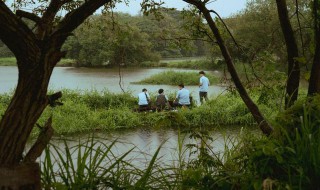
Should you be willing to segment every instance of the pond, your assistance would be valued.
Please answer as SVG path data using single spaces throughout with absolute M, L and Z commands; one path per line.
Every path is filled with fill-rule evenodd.
M 119 69 L 100 69 L 84 68 L 62 67 L 56 67 L 53 72 L 49 85 L 49 90 L 60 90 L 64 88 L 68 89 L 87 90 L 99 90 L 97 91 L 107 90 L 114 93 L 122 93 L 122 89 L 127 92 L 130 92 L 134 95 L 138 94 L 143 88 L 147 88 L 150 93 L 156 94 L 159 88 L 163 88 L 166 94 L 174 93 L 178 90 L 177 86 L 165 85 L 149 85 L 131 84 L 131 82 L 136 82 L 160 72 L 172 70 L 179 71 L 184 71 L 198 73 L 198 70 L 177 69 L 161 68 L 121 68 L 121 82 L 120 80 Z M 17 83 L 18 75 L 17 67 L 4 66 L 0 66 L 0 93 L 11 92 L 15 87 Z M 222 93 L 225 88 L 217 85 L 213 85 L 209 87 L 209 96 L 216 96 Z M 186 86 L 190 91 L 193 97 L 198 101 L 198 86 Z M 217 76 L 221 75 L 219 71 L 214 71 L 213 74 Z
M 190 144 L 200 144 L 200 140 L 196 139 L 190 138 L 190 133 L 183 132 L 183 129 L 179 130 L 166 128 L 160 129 L 155 129 L 142 128 L 138 129 L 133 129 L 121 131 L 114 131 L 111 133 L 102 133 L 100 132 L 92 134 L 82 134 L 74 136 L 64 137 L 55 137 L 50 142 L 63 151 L 65 148 L 64 139 L 70 139 L 66 141 L 69 148 L 72 147 L 76 147 L 80 143 L 85 143 L 89 141 L 92 136 L 94 136 L 95 148 L 103 144 L 111 145 L 113 141 L 117 141 L 111 150 L 112 154 L 117 158 L 129 151 L 130 149 L 135 148 L 125 159 L 136 166 L 142 168 L 147 166 L 159 146 L 161 147 L 158 157 L 163 164 L 173 164 L 173 162 L 177 161 L 179 156 L 179 144 L 183 143 L 183 150 L 187 150 L 185 145 Z M 211 147 L 212 153 L 222 156 L 223 153 L 226 147 L 230 148 L 237 143 L 238 138 L 242 132 L 249 133 L 259 134 L 258 128 L 239 126 L 229 126 L 223 127 L 206 128 L 210 135 L 213 141 L 207 141 L 209 146 Z M 193 158 L 198 154 L 188 155 L 189 151 L 185 151 L 183 158 L 186 162 L 189 158 Z M 73 161 L 76 162 L 78 155 L 74 148 L 74 152 L 73 156 Z M 51 150 L 53 155 L 57 154 L 52 148 Z M 44 153 L 39 160 L 44 160 Z
M 138 94 L 142 88 L 147 88 L 150 93 L 156 93 L 159 88 L 165 89 L 167 94 L 176 92 L 178 87 L 169 85 L 147 85 L 131 84 L 131 82 L 139 81 L 145 78 L 163 71 L 174 70 L 166 68 L 121 68 L 121 82 L 118 69 L 100 69 L 84 68 L 56 67 L 53 72 L 49 86 L 50 90 L 72 89 L 81 91 L 92 90 L 96 90 L 100 91 L 107 90 L 114 93 L 122 93 L 121 86 L 124 91 L 134 94 Z M 110 133 L 94 133 L 98 139 L 103 139 L 104 143 L 110 143 L 116 139 L 118 141 L 112 151 L 116 155 L 121 155 L 135 147 L 134 151 L 130 155 L 129 159 L 131 159 L 139 165 L 144 161 L 149 162 L 156 149 L 163 143 L 159 156 L 168 161 L 176 160 L 179 141 L 180 137 L 185 136 L 184 144 L 195 143 L 199 143 L 195 140 L 189 138 L 189 134 L 180 136 L 177 130 L 167 129 L 139 129 L 120 131 L 114 131 Z M 231 146 L 235 139 L 241 131 L 241 127 L 222 127 L 216 128 L 214 125 L 213 129 L 209 129 L 210 135 L 214 140 L 210 145 L 215 153 L 223 152 L 226 146 Z M 16 86 L 18 75 L 17 67 L 6 67 L 0 66 L 0 93 L 4 93 L 11 92 Z M 87 139 L 88 135 L 79 135 L 66 138 L 72 138 L 72 141 L 68 141 L 68 146 L 73 146 L 82 141 Z M 222 93 L 224 88 L 217 85 L 213 85 L 209 87 L 209 96 L 213 97 Z M 187 86 L 196 100 L 198 100 L 198 86 Z M 56 137 L 51 142 L 59 147 L 63 148 L 63 142 Z M 198 73 L 198 70 L 174 69 L 176 71 L 184 71 Z M 214 70 L 213 74 L 217 76 L 222 74 Z M 40 158 L 43 159 L 44 155 Z

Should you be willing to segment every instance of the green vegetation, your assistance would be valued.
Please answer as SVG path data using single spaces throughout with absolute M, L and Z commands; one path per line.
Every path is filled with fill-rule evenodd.
M 66 58 L 62 59 L 57 63 L 57 66 L 64 67 L 69 67 L 74 66 L 76 61 L 72 59 Z
M 0 57 L 0 66 L 17 66 L 15 57 Z M 75 65 L 75 60 L 71 59 L 63 59 L 59 62 L 58 62 L 57 66 L 71 66 Z
M 320 35 L 317 1 L 292 1 L 282 7 L 288 9 L 297 44 L 286 42 L 282 36 L 289 37 L 291 32 L 281 32 L 279 22 L 277 11 L 276 3 L 286 3 L 288 1 L 254 0 L 249 2 L 245 10 L 225 20 L 235 38 L 231 38 L 220 20 L 215 20 L 219 28 L 238 69 L 242 67 L 241 78 L 245 80 L 245 87 L 258 107 L 275 129 L 271 136 L 265 137 L 246 132 L 239 135 L 239 139 L 226 139 L 231 141 L 231 146 L 226 146 L 224 154 L 215 153 L 210 145 L 214 143 L 206 131 L 201 131 L 202 127 L 215 127 L 219 125 L 246 125 L 255 124 L 251 114 L 230 84 L 230 92 L 203 105 L 189 110 L 182 109 L 177 112 L 137 113 L 131 110 L 137 106 L 136 99 L 129 94 L 114 94 L 106 92 L 90 92 L 64 91 L 63 106 L 52 108 L 47 108 L 38 122 L 41 126 L 48 117 L 53 116 L 53 124 L 57 135 L 96 131 L 143 127 L 160 127 L 185 128 L 191 132 L 190 137 L 199 142 L 185 146 L 180 140 L 178 146 L 179 157 L 173 164 L 161 165 L 157 163 L 160 146 L 145 169 L 139 169 L 126 159 L 132 150 L 120 156 L 114 156 L 111 150 L 115 143 L 98 145 L 93 138 L 74 147 L 67 147 L 66 142 L 63 150 L 53 146 L 53 151 L 47 148 L 43 167 L 42 180 L 46 189 L 98 189 L 102 188 L 123 189 L 318 189 L 320 185 L 320 133 L 319 129 L 320 111 L 320 97 L 316 96 L 300 100 L 293 106 L 287 103 L 288 110 L 277 114 L 283 104 L 281 97 L 295 101 L 294 93 L 285 90 L 284 82 L 289 81 L 287 88 L 297 92 L 300 75 L 290 71 L 286 74 L 282 72 L 291 67 L 290 60 L 301 67 L 301 76 L 310 81 L 308 96 L 319 92 L 318 82 L 319 70 L 314 66 L 318 63 L 317 54 L 320 46 L 316 43 Z M 67 59 L 58 64 L 64 66 L 162 66 L 176 68 L 190 68 L 202 70 L 211 70 L 219 68 L 222 62 L 213 59 L 219 51 L 217 46 L 212 46 L 214 38 L 202 16 L 197 10 L 179 11 L 168 9 L 162 9 L 154 16 L 141 15 L 134 17 L 119 13 L 92 16 L 85 25 L 78 28 L 65 44 L 63 49 L 68 51 Z M 139 82 L 148 84 L 197 85 L 198 74 L 171 71 L 156 75 Z M 0 65 L 16 65 L 12 54 L 0 40 Z M 193 57 L 209 56 L 208 60 L 177 61 L 159 62 L 161 58 Z M 5 94 L 0 96 L 0 114 L 4 114 L 12 95 Z M 22 55 L 22 60 L 28 55 L 30 59 L 49 56 L 45 50 L 33 55 L 31 50 L 27 55 Z M 22 105 L 13 105 L 10 113 L 19 112 L 26 113 Z M 37 39 L 34 45 L 45 44 L 51 33 L 47 32 L 45 37 Z M 15 134 L 12 127 L 4 125 L 2 138 L 7 134 Z M 20 129 L 26 129 L 29 117 L 19 117 L 28 119 L 16 123 Z M 27 43 L 13 42 L 20 49 L 26 49 Z M 34 87 L 42 86 L 42 89 L 33 88 L 30 92 L 46 89 L 46 85 L 32 85 Z M 47 69 L 38 69 L 28 68 L 38 74 Z M 153 12 L 152 5 L 147 4 L 144 8 Z M 8 143 L 0 143 L 4 153 Z M 36 24 L 29 33 L 39 31 Z M 233 82 L 226 76 L 223 83 Z M 24 146 L 25 139 L 15 142 Z M 290 53 L 290 49 L 297 49 L 297 54 Z M 215 83 L 217 79 L 209 76 L 211 82 Z M 13 37 L 4 32 L 5 39 Z M 60 172 L 52 171 L 57 165 Z M 35 128 L 32 137 L 39 132 Z M 39 105 L 44 101 L 33 101 Z M 34 80 L 32 84 L 36 84 L 39 80 Z M 14 155 L 23 154 L 16 151 Z M 16 50 L 15 55 L 22 53 Z M 4 117 L 11 118 L 9 113 Z M 160 21 L 157 16 L 164 17 Z M 7 22 L 2 26 L 10 26 Z M 13 26 L 17 32 L 19 27 Z M 9 159 L 8 163 L 16 163 Z M 197 17 L 191 19 L 191 14 Z M 29 76 L 24 73 L 19 76 Z M 50 19 L 57 21 L 62 19 Z
M 190 59 L 184 58 L 172 60 L 162 60 L 158 62 L 142 62 L 140 65 L 140 66 L 145 67 L 158 67 L 177 68 L 186 68 L 190 69 L 207 70 L 214 70 L 221 69 L 223 66 L 223 61 L 217 58 L 212 60 L 209 60 L 203 57 L 199 58 L 188 58 Z
M 0 66 L 16 66 L 16 64 L 17 66 L 16 61 L 15 57 L 0 57 Z
M 76 66 L 115 66 L 119 65 L 134 66 L 144 65 L 147 63 L 157 63 L 162 58 L 173 58 L 197 56 L 202 56 L 206 55 L 208 43 L 204 42 L 200 39 L 191 41 L 186 39 L 191 38 L 192 33 L 182 27 L 186 21 L 183 21 L 183 14 L 179 11 L 168 9 L 161 9 L 162 19 L 158 19 L 153 15 L 145 16 L 147 15 L 131 16 L 127 14 L 118 13 L 92 16 L 87 22 L 87 24 L 80 27 L 75 31 L 75 35 L 68 40 L 64 45 L 64 49 L 68 50 L 68 57 L 77 60 Z M 183 38 L 186 40 L 179 40 L 174 38 Z
M 225 136 L 225 151 L 220 153 L 214 151 L 214 139 L 208 135 L 208 131 L 198 128 L 186 131 L 187 135 L 179 134 L 177 147 L 173 153 L 177 155 L 172 162 L 165 162 L 162 158 L 158 158 L 158 154 L 162 147 L 160 146 L 151 157 L 149 163 L 138 163 L 138 168 L 129 155 L 135 155 L 134 149 L 130 149 L 126 152 L 116 156 L 112 151 L 112 147 L 116 146 L 117 141 L 108 143 L 97 137 L 90 137 L 85 140 L 80 140 L 76 146 L 68 146 L 65 140 L 62 146 L 51 145 L 45 150 L 46 155 L 42 165 L 42 184 L 48 188 L 76 189 L 85 188 L 91 189 L 102 188 L 125 189 L 267 189 L 271 187 L 275 189 L 312 189 L 320 186 L 319 180 L 320 172 L 320 130 L 318 126 L 320 115 L 320 95 L 306 100 L 301 100 L 287 111 L 280 114 L 274 123 L 275 133 L 270 137 L 254 134 L 245 129 L 241 130 L 237 138 L 232 138 Z M 195 143 L 186 144 L 184 140 L 189 137 L 195 139 Z M 281 123 L 291 117 L 296 125 L 289 123 Z M 147 153 L 139 152 L 138 154 L 144 155 Z
M 57 135 L 62 134 L 69 134 L 89 132 L 98 130 L 103 131 L 142 127 L 170 127 L 175 128 L 183 126 L 195 128 L 203 126 L 234 125 L 253 125 L 254 121 L 250 113 L 238 95 L 230 93 L 211 100 L 207 103 L 201 106 L 195 107 L 189 110 L 182 110 L 176 112 L 139 113 L 131 111 L 138 107 L 136 98 L 129 94 L 115 94 L 107 92 L 100 93 L 96 91 L 84 92 L 64 90 L 62 100 L 63 106 L 58 106 L 53 108 L 49 107 L 47 108 L 38 122 L 42 126 L 49 116 L 53 115 L 53 126 Z M 275 99 L 281 96 L 275 93 L 266 96 L 261 89 L 251 93 L 253 97 L 259 104 L 264 113 L 270 118 L 274 117 L 278 108 Z M 11 95 L 7 94 L 0 95 L 0 114 L 3 114 L 5 109 L 9 102 Z M 38 133 L 38 129 L 34 129 L 33 136 Z M 152 96 L 152 101 L 156 98 Z
M 170 71 L 166 71 L 154 75 L 148 78 L 142 80 L 138 82 L 133 82 L 136 84 L 161 84 L 174 85 L 178 85 L 182 83 L 185 85 L 199 85 L 199 74 L 196 72 L 182 72 Z M 206 75 L 209 79 L 211 84 L 215 84 L 218 83 L 218 78 L 212 75 L 207 73 Z

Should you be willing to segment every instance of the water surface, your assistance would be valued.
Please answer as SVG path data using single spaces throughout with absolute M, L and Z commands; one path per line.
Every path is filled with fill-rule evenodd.
M 117 69 L 100 69 L 84 68 L 62 67 L 56 67 L 53 72 L 49 85 L 50 90 L 72 89 L 75 90 L 96 90 L 100 91 L 107 90 L 114 93 L 122 93 L 123 91 L 130 92 L 134 95 L 138 94 L 143 88 L 147 88 L 150 93 L 157 94 L 158 89 L 163 88 L 166 94 L 170 93 L 174 93 L 178 90 L 177 86 L 167 85 L 151 85 L 131 84 L 131 82 L 136 82 L 155 74 L 165 71 L 171 70 L 193 72 L 197 75 L 198 70 L 179 69 L 163 68 L 121 68 L 121 70 Z M 18 74 L 17 67 L 4 66 L 0 66 L 0 93 L 11 92 L 16 86 L 18 78 Z M 209 97 L 218 95 L 223 92 L 224 88 L 217 85 L 213 85 L 209 87 Z M 198 100 L 198 86 L 186 86 L 190 91 L 195 100 Z M 219 72 L 216 71 L 212 74 L 219 76 Z
M 161 149 L 158 156 L 161 162 L 168 165 L 178 161 L 179 153 L 179 144 L 183 143 L 184 147 L 183 150 L 187 150 L 185 145 L 190 144 L 200 144 L 200 140 L 196 139 L 190 138 L 190 133 L 184 133 L 182 128 L 181 130 L 165 128 L 159 129 L 152 129 L 141 128 L 137 129 L 130 129 L 122 131 L 114 131 L 110 133 L 81 134 L 79 135 L 67 137 L 67 143 L 69 147 L 74 147 L 80 142 L 87 142 L 93 135 L 97 141 L 96 147 L 102 143 L 109 144 L 116 140 L 118 142 L 112 148 L 111 150 L 115 157 L 119 157 L 134 147 L 134 150 L 125 158 L 133 164 L 140 167 L 145 167 L 150 161 L 159 146 L 162 145 Z M 241 133 L 252 133 L 259 134 L 258 128 L 239 126 L 227 126 L 225 127 L 216 127 L 206 128 L 209 132 L 210 136 L 213 140 L 207 142 L 210 148 L 214 154 L 222 156 L 226 148 L 226 147 L 231 148 L 236 144 Z M 65 146 L 63 140 L 59 137 L 54 137 L 51 143 L 63 150 Z M 186 151 L 182 158 L 186 161 L 191 158 L 195 158 L 197 154 L 189 155 L 189 151 Z M 78 155 L 76 153 L 73 155 L 75 163 Z M 44 155 L 42 155 L 40 160 L 44 160 Z M 64 140 L 66 137 L 62 137 Z

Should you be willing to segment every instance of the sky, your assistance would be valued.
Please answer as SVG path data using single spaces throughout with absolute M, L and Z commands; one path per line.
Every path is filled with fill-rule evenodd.
M 212 9 L 214 10 L 223 17 L 227 17 L 245 8 L 247 0 L 213 0 L 207 7 L 208 9 Z M 120 12 L 128 13 L 132 15 L 136 15 L 139 13 L 140 9 L 140 4 L 142 0 L 130 0 L 129 7 L 124 4 L 124 3 L 116 5 L 115 11 Z M 183 0 L 161 0 L 165 3 L 164 7 L 173 8 L 178 8 L 176 9 L 181 10 L 188 5 L 186 4 L 188 3 L 183 2 Z

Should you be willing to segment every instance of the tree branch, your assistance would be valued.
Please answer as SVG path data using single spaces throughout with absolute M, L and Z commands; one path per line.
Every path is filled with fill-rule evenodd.
M 111 2 L 111 0 L 88 0 L 84 3 L 78 8 L 68 13 L 64 18 L 58 25 L 53 33 L 53 36 L 63 36 L 68 35 L 81 24 L 85 21 L 84 20 L 94 13 L 96 10 L 105 4 Z
M 241 81 L 237 73 L 233 62 L 229 52 L 227 48 L 224 43 L 224 41 L 217 26 L 212 17 L 210 14 L 210 12 L 206 7 L 204 3 L 199 0 L 182 0 L 184 1 L 195 6 L 199 9 L 200 12 L 202 12 L 209 26 L 217 41 L 218 45 L 227 65 L 228 70 L 238 91 L 240 96 L 250 111 L 255 120 L 258 124 L 263 133 L 267 135 L 270 135 L 273 130 L 272 126 L 267 122 L 257 106 L 252 100 L 248 94 Z
M 41 18 L 36 15 L 32 13 L 27 12 L 22 10 L 18 10 L 17 9 L 16 14 L 18 17 L 23 17 L 33 21 L 39 25 L 41 21 Z
M 47 96 L 48 98 L 48 104 L 52 107 L 54 107 L 58 105 L 64 105 L 60 102 L 57 102 L 58 99 L 62 97 L 62 92 L 60 91 L 58 92 L 57 92 L 51 95 Z
M 252 61 L 255 56 L 255 54 L 251 56 L 253 57 L 251 59 L 248 55 L 238 43 L 231 32 L 226 24 L 219 14 L 215 11 L 213 10 L 208 11 L 211 12 L 215 14 L 217 16 L 224 26 L 232 40 L 238 49 L 241 53 L 243 55 L 249 59 L 249 64 L 251 67 L 252 72 L 256 79 L 263 85 L 268 88 L 269 88 L 260 78 L 256 73 L 252 64 Z M 246 74 L 247 81 L 249 81 L 249 78 L 244 64 L 245 75 Z
M 53 135 L 54 131 L 51 125 L 52 123 L 52 117 L 50 117 L 45 124 L 43 128 L 41 128 L 41 131 L 36 141 L 32 147 L 30 149 L 22 162 L 27 163 L 35 162 L 35 161 L 42 153 L 45 148 L 49 142 Z
M 24 22 L 17 17 L 6 5 L 3 1 L 0 1 L 0 38 L 15 55 L 18 59 L 22 57 L 26 54 L 31 51 L 37 51 L 37 44 L 35 44 L 35 37 L 33 33 Z
M 38 30 L 38 34 L 39 38 L 44 38 L 46 34 L 50 34 L 52 30 L 54 21 L 56 15 L 63 5 L 67 3 L 73 1 L 71 0 L 51 0 L 50 3 L 47 8 L 43 14 L 42 19 L 42 24 L 41 24 L 39 29 Z

